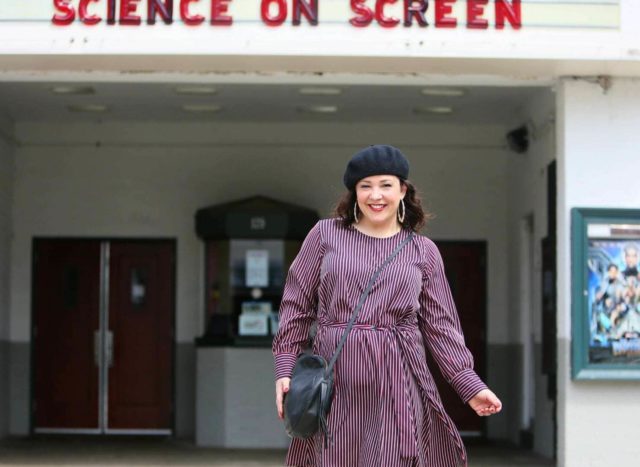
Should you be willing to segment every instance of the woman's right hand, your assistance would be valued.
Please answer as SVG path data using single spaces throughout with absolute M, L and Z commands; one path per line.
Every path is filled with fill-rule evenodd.
M 279 418 L 282 419 L 284 418 L 284 414 L 283 405 L 284 395 L 288 392 L 289 388 L 290 381 L 291 379 L 287 377 L 284 377 L 276 380 L 276 405 Z

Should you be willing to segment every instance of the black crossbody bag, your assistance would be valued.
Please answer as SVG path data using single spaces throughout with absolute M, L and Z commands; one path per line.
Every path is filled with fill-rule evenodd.
M 381 272 L 413 237 L 414 233 L 411 233 L 402 241 L 376 271 L 370 280 L 360 297 L 349 322 L 329 363 L 322 356 L 309 353 L 302 353 L 298 357 L 292 373 L 289 390 L 285 395 L 284 402 L 284 408 L 285 430 L 289 436 L 304 439 L 311 437 L 319 430 L 323 433 L 325 449 L 330 435 L 328 431 L 327 419 L 333 395 L 334 367 L 349 333 L 353 326 L 360 310 L 372 287 Z

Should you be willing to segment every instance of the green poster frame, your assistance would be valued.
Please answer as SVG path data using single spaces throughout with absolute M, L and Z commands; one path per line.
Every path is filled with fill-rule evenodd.
M 590 208 L 576 207 L 571 209 L 571 268 L 572 346 L 572 359 L 571 372 L 573 380 L 640 380 L 640 354 L 636 359 L 638 363 L 594 363 L 589 361 L 590 329 L 587 268 L 589 242 L 588 233 L 589 224 L 637 225 L 640 230 L 640 209 L 596 208 Z M 635 241 L 640 247 L 640 237 Z

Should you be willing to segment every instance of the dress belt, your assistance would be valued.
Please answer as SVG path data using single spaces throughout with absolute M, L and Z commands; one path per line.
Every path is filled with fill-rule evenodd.
M 377 325 L 365 323 L 354 323 L 351 329 L 354 329 L 389 331 L 396 329 L 408 330 L 416 329 L 408 323 L 402 322 L 394 324 L 386 325 Z M 346 328 L 349 322 L 318 322 L 318 326 L 328 327 L 335 328 Z

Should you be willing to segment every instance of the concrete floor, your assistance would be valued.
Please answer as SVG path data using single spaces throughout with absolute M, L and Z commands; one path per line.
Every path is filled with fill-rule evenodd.
M 177 466 L 251 467 L 256 466 L 268 467 L 283 466 L 284 450 L 227 450 L 198 448 L 191 443 L 171 439 L 143 438 L 100 438 L 49 437 L 32 439 L 11 439 L 0 441 L 0 465 L 9 466 Z M 468 445 L 469 467 L 531 467 L 554 466 L 554 463 L 513 448 L 483 445 Z

